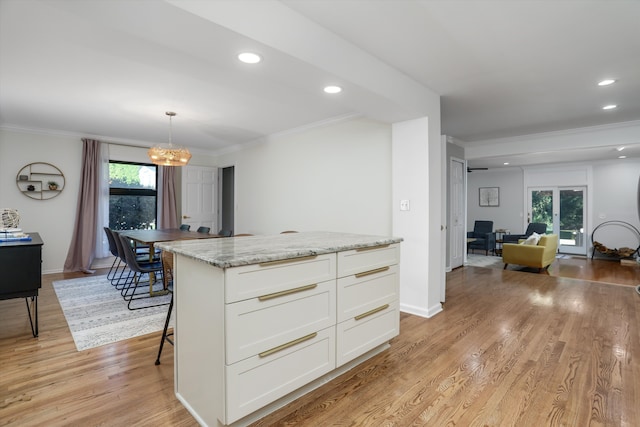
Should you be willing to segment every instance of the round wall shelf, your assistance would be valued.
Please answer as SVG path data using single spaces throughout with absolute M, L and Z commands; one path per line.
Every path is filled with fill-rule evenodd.
M 65 186 L 65 178 L 61 170 L 52 164 L 43 162 L 34 162 L 23 167 L 18 173 L 16 177 L 16 183 L 18 188 L 24 195 L 33 199 L 41 200 L 45 200 L 53 198 L 60 194 Z

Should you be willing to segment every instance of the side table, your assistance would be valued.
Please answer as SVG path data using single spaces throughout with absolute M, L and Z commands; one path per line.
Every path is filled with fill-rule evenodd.
M 510 234 L 510 230 L 508 229 L 497 229 L 495 230 L 496 238 L 496 246 L 494 251 L 494 255 L 499 256 L 501 256 L 502 252 L 503 236 L 506 234 Z
M 39 290 L 41 286 L 41 270 L 43 242 L 37 232 L 26 232 L 32 239 L 28 241 L 14 241 L 0 242 L 0 269 L 3 273 L 0 279 L 0 300 L 19 298 L 25 298 L 33 338 L 38 336 L 38 315 L 37 302 Z M 31 307 L 28 301 L 31 300 Z

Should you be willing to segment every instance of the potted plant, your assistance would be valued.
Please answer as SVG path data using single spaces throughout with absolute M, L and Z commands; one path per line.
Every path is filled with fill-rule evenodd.
M 58 188 L 58 183 L 54 181 L 49 181 L 48 184 L 49 190 L 57 190 Z

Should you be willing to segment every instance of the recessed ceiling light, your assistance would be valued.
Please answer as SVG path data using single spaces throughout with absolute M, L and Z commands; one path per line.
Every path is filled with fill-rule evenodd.
M 258 55 L 254 53 L 248 52 L 243 52 L 238 55 L 238 59 L 243 62 L 245 63 L 252 64 L 258 63 L 261 61 L 261 57 Z
M 330 86 L 326 86 L 323 91 L 329 94 L 336 94 L 341 92 L 342 90 L 343 89 L 339 86 L 331 85 Z
M 509 162 L 504 162 L 503 165 L 509 165 Z
M 621 147 L 617 147 L 616 150 L 619 152 L 623 151 L 625 148 L 625 146 L 619 146 Z
M 617 105 L 613 104 L 609 105 L 607 105 L 601 108 L 604 110 L 609 110 L 617 108 Z
M 624 155 L 623 155 L 617 157 L 620 159 L 624 159 L 628 157 Z
M 616 80 L 614 79 L 604 79 L 597 84 L 600 86 L 605 86 L 610 85 L 616 82 Z

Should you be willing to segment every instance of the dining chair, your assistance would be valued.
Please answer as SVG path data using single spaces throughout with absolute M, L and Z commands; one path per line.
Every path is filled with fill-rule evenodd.
M 210 227 L 200 226 L 197 230 L 197 232 L 202 233 L 209 233 L 210 231 Z
M 166 302 L 142 307 L 131 307 L 132 301 L 151 297 L 152 287 L 154 283 L 149 282 L 149 290 L 147 291 L 138 293 L 136 292 L 145 274 L 149 275 L 154 274 L 158 277 L 162 277 L 163 266 L 161 261 L 145 261 L 147 262 L 138 261 L 138 258 L 129 243 L 129 239 L 122 235 L 118 235 L 125 255 L 125 259 L 130 270 L 133 274 L 129 276 L 122 295 L 127 302 L 127 309 L 134 310 L 170 304 Z M 162 280 L 154 282 L 163 284 Z
M 108 241 L 110 253 L 114 256 L 114 260 L 110 269 L 107 274 L 107 278 L 113 285 L 113 280 L 119 270 L 119 268 L 123 261 L 120 257 L 116 244 L 113 233 L 111 229 L 107 227 L 103 227 Z
M 164 250 L 161 258 L 162 259 L 163 269 L 163 281 L 165 288 L 171 292 L 171 297 L 165 322 L 155 365 L 159 365 L 162 352 L 165 341 L 169 342 L 171 345 L 175 345 L 172 339 L 174 332 L 168 333 L 168 329 L 172 312 L 174 299 L 173 290 L 173 254 Z
M 230 237 L 233 235 L 233 231 L 232 230 L 228 230 L 222 229 L 217 233 L 219 236 L 226 237 Z
M 113 230 L 112 233 L 115 242 L 117 255 L 124 265 L 117 279 L 114 277 L 112 280 L 112 284 L 116 289 L 121 291 L 121 295 L 124 295 L 124 290 L 133 273 L 128 267 L 128 266 L 124 249 L 125 246 L 131 247 L 130 239 L 125 239 L 124 246 L 122 241 L 118 232 Z M 149 260 L 148 252 L 148 254 L 136 255 L 137 260 L 140 262 L 144 262 Z M 125 271 L 128 275 L 124 276 Z
M 190 229 L 190 225 L 188 224 L 181 224 L 180 226 L 180 230 L 187 231 L 191 230 Z

